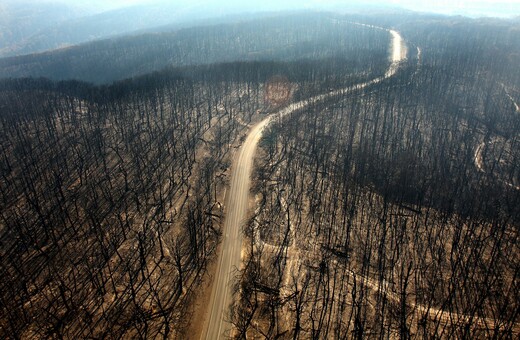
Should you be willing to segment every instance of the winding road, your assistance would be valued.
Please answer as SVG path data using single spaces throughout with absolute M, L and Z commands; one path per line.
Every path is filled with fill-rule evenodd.
M 212 290 L 210 302 L 208 307 L 209 315 L 205 321 L 204 329 L 200 339 L 221 339 L 230 335 L 232 326 L 228 318 L 228 310 L 232 300 L 232 286 L 233 280 L 241 264 L 242 234 L 242 227 L 247 218 L 249 202 L 250 179 L 256 148 L 265 128 L 269 126 L 272 121 L 304 108 L 311 104 L 343 95 L 348 93 L 380 82 L 394 75 L 397 71 L 400 62 L 406 58 L 405 46 L 402 38 L 398 32 L 374 26 L 359 24 L 366 27 L 388 31 L 392 38 L 390 52 L 391 64 L 384 75 L 369 81 L 309 98 L 289 105 L 275 114 L 268 117 L 252 128 L 235 158 L 232 168 L 230 189 L 227 195 L 227 211 L 224 224 L 224 235 L 221 246 L 221 251 Z

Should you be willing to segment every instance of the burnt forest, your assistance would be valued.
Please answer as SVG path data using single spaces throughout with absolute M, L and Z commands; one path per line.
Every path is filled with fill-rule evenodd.
M 4 53 L 0 63 L 0 339 L 518 339 L 520 335 L 520 18 L 475 18 L 413 12 L 404 10 L 336 11 L 296 10 L 242 14 L 172 25 L 163 16 L 153 28 L 86 41 L 70 21 L 59 34 L 41 33 L 58 48 L 38 50 L 33 40 L 18 46 L 25 54 Z M 75 43 L 61 47 L 63 36 Z

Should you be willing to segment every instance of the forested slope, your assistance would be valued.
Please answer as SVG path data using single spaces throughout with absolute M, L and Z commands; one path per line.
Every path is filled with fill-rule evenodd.
M 358 61 L 359 56 L 368 51 L 382 55 L 386 54 L 385 35 L 382 31 L 367 30 L 358 26 L 334 22 L 327 14 L 302 14 L 289 16 L 277 16 L 246 22 L 204 26 L 183 29 L 170 32 L 145 34 L 100 41 L 45 53 L 9 58 L 0 59 L 0 77 L 45 77 L 57 80 L 74 79 L 97 83 L 106 83 L 148 73 L 168 67 L 175 67 L 241 61 L 297 61 L 316 60 L 327 57 L 341 60 Z

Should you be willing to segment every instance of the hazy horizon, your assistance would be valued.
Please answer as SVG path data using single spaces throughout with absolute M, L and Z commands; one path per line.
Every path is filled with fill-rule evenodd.
M 179 0 L 175 1 L 157 0 L 2 0 L 0 9 L 0 57 L 28 54 L 131 33 L 163 29 L 167 27 L 184 27 L 207 20 L 220 20 L 230 16 L 240 16 L 246 13 L 255 15 L 265 13 L 305 10 L 334 12 L 339 14 L 354 13 L 372 13 L 382 11 L 400 12 L 405 11 L 446 15 L 460 15 L 471 18 L 488 17 L 511 18 L 520 16 L 520 0 L 503 0 L 496 2 L 485 0 L 470 1 L 466 0 L 458 1 L 441 0 L 432 4 L 426 0 L 370 0 L 366 1 L 314 0 L 289 0 L 283 1 L 267 0 L 263 1 L 257 0 L 248 1 L 234 0 L 217 1 L 213 0 Z
M 163 0 L 48 0 L 3 0 L 7 3 L 14 3 L 18 4 L 25 3 L 46 4 L 57 3 L 73 7 L 80 7 L 97 12 L 139 5 L 163 5 L 184 7 L 219 6 L 226 8 L 234 7 L 250 11 L 256 9 L 260 11 L 267 10 L 302 9 L 332 9 L 364 6 L 371 7 L 375 6 L 400 8 L 415 11 L 436 13 L 448 15 L 461 15 L 471 17 L 514 17 L 520 15 L 520 0 L 502 0 L 498 1 L 486 0 L 479 0 L 475 1 L 465 0 L 454 1 L 444 0 L 433 2 L 426 0 L 378 0 L 356 1 L 332 0 L 310 0 L 298 1 L 294 0 L 282 1 L 269 0 L 263 1 L 256 0 L 246 2 L 235 0 L 220 1 L 216 0 L 201 0 L 197 1 L 179 0 L 174 2 Z

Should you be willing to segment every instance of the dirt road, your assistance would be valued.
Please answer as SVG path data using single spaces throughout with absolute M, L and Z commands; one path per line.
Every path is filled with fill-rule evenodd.
M 209 312 L 201 339 L 220 339 L 230 335 L 232 327 L 228 319 L 228 309 L 232 299 L 231 284 L 238 268 L 240 268 L 241 262 L 242 234 L 242 226 L 247 217 L 249 197 L 250 179 L 254 157 L 257 145 L 265 128 L 270 124 L 273 119 L 282 117 L 297 110 L 302 109 L 310 104 L 329 99 L 379 82 L 394 75 L 397 70 L 400 61 L 404 60 L 406 54 L 403 40 L 399 33 L 393 30 L 387 30 L 379 27 L 368 26 L 373 29 L 382 29 L 388 31 L 392 36 L 390 52 L 391 64 L 385 75 L 364 83 L 358 84 L 344 89 L 336 90 L 291 104 L 277 113 L 266 118 L 252 128 L 234 161 L 232 169 L 230 189 L 228 193 L 226 206 L 227 210 L 224 225 L 224 232 L 218 265 L 210 301 L 208 307 Z

